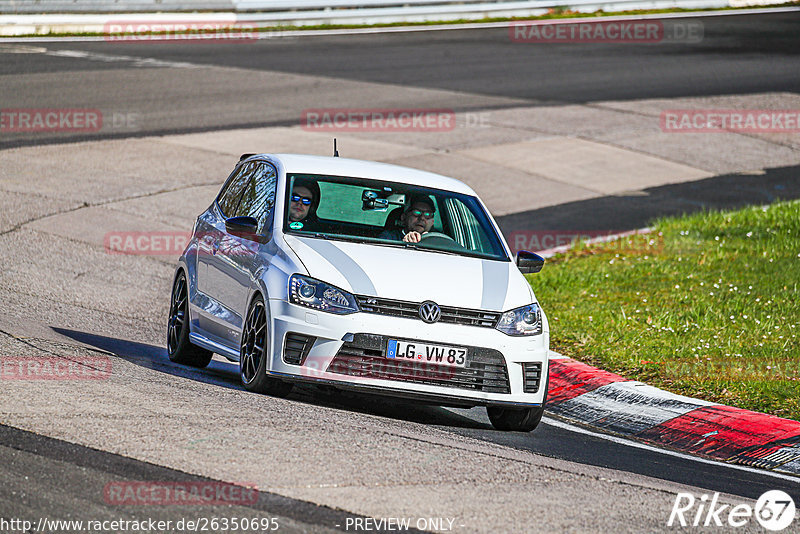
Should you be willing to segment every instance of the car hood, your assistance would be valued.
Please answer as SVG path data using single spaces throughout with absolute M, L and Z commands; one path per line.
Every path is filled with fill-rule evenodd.
M 416 302 L 430 300 L 442 305 L 496 311 L 504 311 L 531 303 L 535 298 L 529 284 L 512 262 L 496 261 L 406 248 L 285 235 L 286 242 L 298 256 L 311 276 L 356 294 Z

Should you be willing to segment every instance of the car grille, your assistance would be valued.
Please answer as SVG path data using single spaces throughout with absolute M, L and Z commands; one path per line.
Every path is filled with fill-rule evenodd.
M 420 362 L 398 360 L 385 358 L 387 337 L 369 334 L 355 334 L 352 341 L 344 343 L 328 367 L 327 372 L 359 377 L 401 381 L 494 393 L 510 393 L 509 381 L 504 358 L 500 352 L 493 349 L 474 347 L 468 347 L 467 365 L 464 369 Z
M 296 333 L 291 332 L 286 334 L 283 357 L 284 363 L 295 365 L 301 365 L 305 359 L 314 343 L 317 338 Z
M 523 391 L 526 393 L 537 393 L 540 387 L 542 371 L 542 364 L 539 362 L 526 362 L 522 364 L 523 368 Z
M 420 303 L 357 295 L 357 299 L 362 312 L 400 317 L 417 319 L 421 320 L 419 313 Z M 501 316 L 500 312 L 496 312 L 444 306 L 440 306 L 441 316 L 439 322 L 471 326 L 494 328 Z

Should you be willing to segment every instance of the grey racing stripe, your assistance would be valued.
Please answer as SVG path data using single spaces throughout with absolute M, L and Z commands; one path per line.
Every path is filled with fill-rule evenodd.
M 506 299 L 506 295 L 508 290 L 509 276 L 508 264 L 504 262 L 482 260 L 482 286 L 481 309 L 488 310 L 498 310 L 502 311 L 502 307 Z
M 303 242 L 324 258 L 336 268 L 346 279 L 355 293 L 365 295 L 377 295 L 376 290 L 371 280 L 365 271 L 350 257 L 332 243 L 327 241 L 315 239 L 308 239 Z

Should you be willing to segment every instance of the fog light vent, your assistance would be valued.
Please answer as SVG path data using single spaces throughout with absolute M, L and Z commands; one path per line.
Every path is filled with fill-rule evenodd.
M 291 332 L 286 335 L 284 347 L 283 359 L 285 363 L 293 365 L 302 365 L 315 341 L 315 337 L 308 336 L 301 334 Z
M 524 393 L 530 393 L 534 394 L 538 392 L 540 387 L 542 371 L 542 364 L 539 362 L 527 362 L 522 363 L 523 369 L 523 389 Z

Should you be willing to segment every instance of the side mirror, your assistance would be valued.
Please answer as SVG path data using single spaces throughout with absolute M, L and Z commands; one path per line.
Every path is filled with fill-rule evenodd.
M 258 223 L 257 219 L 249 216 L 241 216 L 227 219 L 225 224 L 227 232 L 232 235 L 257 242 L 258 238 L 257 233 Z
M 522 250 L 517 253 L 516 259 L 516 263 L 520 271 L 524 274 L 539 273 L 545 264 L 545 259 L 539 255 L 525 250 Z

